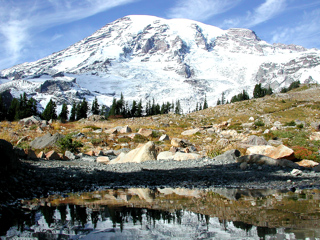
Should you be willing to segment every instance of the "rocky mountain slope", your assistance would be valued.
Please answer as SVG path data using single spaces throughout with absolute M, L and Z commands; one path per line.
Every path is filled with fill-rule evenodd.
M 253 31 L 246 29 L 235 29 L 223 30 L 216 27 L 185 19 L 173 19 L 169 20 L 150 16 L 127 16 L 108 24 L 90 36 L 61 51 L 34 62 L 22 64 L 0 71 L 0 92 L 11 89 L 12 94 L 16 96 L 24 91 L 33 96 L 44 107 L 51 97 L 60 104 L 65 101 L 70 104 L 74 100 L 78 100 L 84 96 L 91 102 L 96 95 L 100 104 L 110 105 L 113 97 L 119 98 L 121 91 L 128 101 L 141 99 L 145 101 L 154 98 L 156 102 L 173 101 L 180 99 L 184 112 L 195 109 L 196 103 L 203 101 L 206 94 L 209 105 L 213 106 L 224 91 L 227 99 L 245 89 L 251 94 L 255 84 L 260 82 L 264 86 L 270 85 L 275 91 L 287 86 L 292 82 L 298 80 L 302 83 L 319 82 L 320 64 L 320 52 L 316 49 L 306 49 L 300 46 L 277 44 L 272 45 L 259 39 Z

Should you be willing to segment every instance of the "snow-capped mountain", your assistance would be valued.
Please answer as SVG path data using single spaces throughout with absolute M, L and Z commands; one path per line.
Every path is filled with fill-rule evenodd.
M 228 99 L 245 89 L 251 94 L 256 83 L 260 83 L 264 86 L 270 85 L 275 91 L 287 86 L 292 82 L 298 80 L 302 83 L 307 82 L 320 82 L 320 51 L 316 49 L 306 49 L 300 46 L 279 44 L 270 44 L 259 39 L 253 31 L 246 29 L 234 29 L 224 30 L 195 21 L 184 19 L 173 19 L 169 20 L 151 16 L 142 16 L 135 15 L 122 18 L 108 24 L 90 36 L 61 51 L 34 62 L 22 64 L 0 71 L 0 92 L 11 88 L 12 95 L 18 95 L 24 91 L 31 95 L 44 106 L 51 97 L 59 103 L 66 101 L 70 104 L 73 99 L 79 99 L 84 96 L 91 102 L 96 95 L 100 104 L 110 105 L 114 97 L 119 98 L 122 91 L 126 100 L 154 100 L 159 103 L 180 99 L 184 112 L 195 109 L 197 101 L 202 103 L 206 94 L 209 106 L 214 106 L 223 91 Z

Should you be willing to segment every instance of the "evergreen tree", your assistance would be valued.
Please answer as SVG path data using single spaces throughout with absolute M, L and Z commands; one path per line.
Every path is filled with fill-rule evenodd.
M 0 121 L 5 120 L 6 116 L 6 110 L 2 97 L 1 93 L 0 96 Z
M 20 111 L 20 107 L 19 100 L 17 98 L 13 98 L 13 100 L 12 100 L 9 108 L 8 111 L 7 119 L 10 121 L 18 120 L 19 114 L 18 116 L 19 109 Z
M 45 109 L 42 114 L 42 118 L 48 121 L 48 120 L 53 119 L 57 119 L 56 108 L 56 104 L 51 98 L 47 105 Z
M 100 115 L 105 117 L 106 118 L 107 118 L 109 113 L 110 109 L 108 109 L 108 107 L 104 105 L 103 104 L 100 111 Z
M 207 98 L 206 100 L 206 96 L 205 94 L 204 104 L 203 105 L 203 109 L 207 109 L 208 107 Z
M 140 99 L 139 103 L 138 103 L 136 116 L 138 117 L 142 117 L 143 108 L 142 105 L 142 100 Z
M 221 101 L 222 100 L 218 99 L 216 104 L 219 105 L 221 105 Z
M 195 111 L 199 111 L 198 105 L 198 101 L 196 104 L 196 108 Z
M 117 101 L 116 98 L 113 98 L 113 102 L 110 109 L 108 116 L 115 116 L 116 114 Z
M 180 100 L 178 100 L 176 101 L 175 114 L 180 114 L 181 113 L 181 109 Z
M 221 103 L 223 106 L 226 102 L 225 96 L 225 92 L 222 92 L 221 99 Z
M 273 92 L 270 86 L 266 89 L 266 95 L 272 95 L 273 93 Z
M 88 103 L 85 98 L 84 98 L 81 103 L 78 104 L 77 111 L 78 109 L 77 114 L 77 120 L 79 120 L 83 118 L 87 118 L 87 113 L 89 109 L 88 104 Z
M 75 121 L 76 118 L 77 106 L 75 102 L 73 102 L 71 110 L 70 115 L 69 121 Z
M 92 106 L 91 110 L 92 114 L 97 115 L 99 115 L 99 106 L 97 98 L 95 97 L 94 101 L 92 102 Z
M 63 122 L 65 122 L 68 118 L 68 112 L 69 114 L 68 108 L 66 103 L 63 103 L 61 111 L 59 115 L 59 119 Z
M 27 102 L 26 111 L 26 115 L 25 117 L 33 116 L 37 116 L 38 114 L 37 107 L 37 103 L 35 99 L 31 97 Z
M 130 112 L 132 117 L 135 117 L 137 113 L 137 104 L 135 100 L 133 100 L 132 107 L 131 106 L 131 111 Z

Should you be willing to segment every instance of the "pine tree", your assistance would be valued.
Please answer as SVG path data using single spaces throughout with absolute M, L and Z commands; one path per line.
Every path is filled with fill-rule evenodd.
M 216 104 L 219 105 L 221 105 L 221 101 L 222 100 L 218 99 Z
M 57 119 L 56 108 L 56 104 L 51 98 L 47 105 L 45 109 L 42 114 L 42 118 L 48 121 L 51 119 Z
M 25 117 L 33 116 L 37 116 L 38 115 L 37 106 L 37 101 L 31 97 L 27 102 L 26 111 L 26 115 Z
M 181 112 L 180 100 L 177 100 L 175 110 L 175 114 L 180 114 Z
M 132 117 L 135 117 L 137 113 L 137 104 L 135 100 L 133 100 L 132 107 L 131 106 L 131 111 L 130 112 Z
M 109 113 L 110 109 L 108 109 L 108 107 L 104 105 L 101 106 L 100 115 L 105 117 L 106 119 Z
M 92 106 L 91 110 L 92 114 L 97 115 L 99 115 L 99 106 L 97 98 L 95 97 L 94 101 L 92 102 Z
M 116 98 L 113 98 L 113 102 L 110 109 L 108 116 L 115 116 L 116 114 L 117 101 Z
M 196 107 L 195 111 L 199 111 L 198 102 L 196 103 Z
M 59 119 L 63 122 L 65 122 L 68 118 L 68 112 L 69 114 L 68 108 L 66 103 L 63 103 L 61 111 L 59 115 Z
M 88 103 L 85 98 L 84 98 L 81 103 L 78 104 L 77 109 L 77 120 L 79 120 L 83 118 L 87 118 L 87 113 L 89 109 L 88 104 Z
M 0 96 L 0 121 L 5 120 L 6 116 L 6 111 L 2 97 L 1 93 Z
M 136 116 L 138 117 L 142 117 L 143 108 L 142 105 L 142 101 L 140 98 L 140 100 L 137 107 L 137 112 Z
M 221 103 L 223 106 L 226 102 L 225 96 L 225 92 L 222 92 L 221 99 Z
M 20 108 L 19 100 L 17 98 L 13 98 L 13 100 L 11 102 L 10 106 L 8 110 L 8 114 L 7 117 L 9 121 L 11 121 L 18 120 Z
M 203 109 L 207 109 L 208 107 L 207 98 L 206 100 L 206 96 L 205 94 L 204 104 L 203 105 Z
M 77 106 L 75 102 L 73 102 L 71 110 L 70 115 L 69 121 L 75 121 L 76 118 Z

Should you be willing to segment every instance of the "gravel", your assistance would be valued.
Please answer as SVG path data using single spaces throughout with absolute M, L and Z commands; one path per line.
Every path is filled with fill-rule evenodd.
M 168 187 L 177 188 L 181 187 L 188 188 L 206 188 L 210 187 L 233 188 L 260 189 L 285 189 L 308 188 L 320 188 L 320 174 L 309 169 L 301 168 L 302 174 L 294 177 L 291 173 L 292 169 L 282 167 L 250 165 L 246 170 L 240 170 L 240 163 L 231 163 L 227 161 L 203 158 L 199 160 L 175 161 L 171 160 L 149 161 L 141 163 L 127 163 L 108 165 L 80 159 L 69 161 L 25 160 L 21 160 L 22 164 L 20 172 L 0 179 L 1 186 L 0 193 L 0 202 L 13 202 L 21 199 L 45 197 L 52 194 L 60 194 L 73 192 L 92 191 L 104 188 L 126 188 L 139 187 L 143 188 Z

